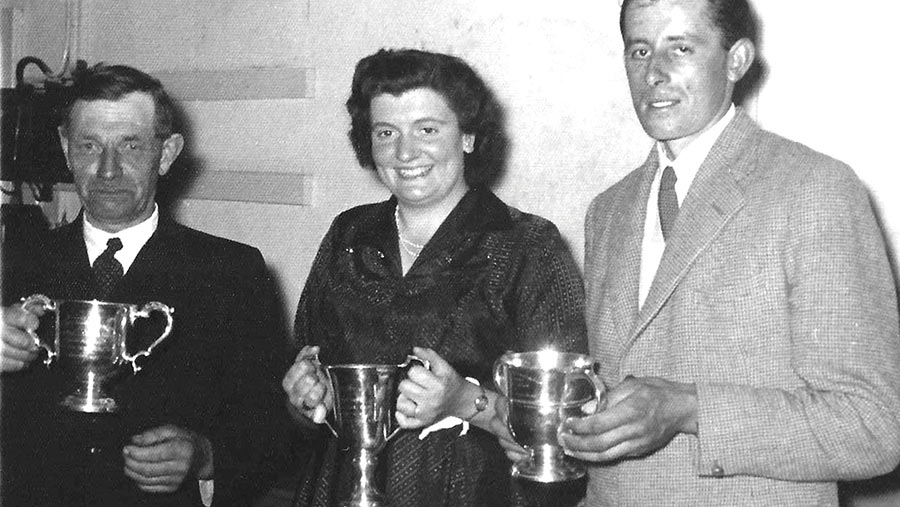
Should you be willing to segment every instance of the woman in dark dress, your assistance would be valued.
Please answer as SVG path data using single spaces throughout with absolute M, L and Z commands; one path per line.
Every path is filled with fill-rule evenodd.
M 552 222 L 505 205 L 487 188 L 502 169 L 505 147 L 500 108 L 484 83 L 466 63 L 456 57 L 414 50 L 381 51 L 358 62 L 347 107 L 352 119 L 350 137 L 362 167 L 374 169 L 393 196 L 387 201 L 356 207 L 338 215 L 323 240 L 299 303 L 294 330 L 301 353 L 283 381 L 294 416 L 309 427 L 322 423 L 332 406 L 331 388 L 315 356 L 324 364 L 353 363 L 399 363 L 411 352 L 431 362 L 431 370 L 415 365 L 400 385 L 396 418 L 404 430 L 389 442 L 378 458 L 386 478 L 383 487 L 392 506 L 498 506 L 527 504 L 520 489 L 511 485 L 508 460 L 500 443 L 514 449 L 503 420 L 494 411 L 499 395 L 492 389 L 492 364 L 503 352 L 553 349 L 586 352 L 582 281 L 567 246 Z M 319 426 L 321 447 L 298 493 L 298 505 L 334 505 L 336 493 L 343 488 L 335 440 Z

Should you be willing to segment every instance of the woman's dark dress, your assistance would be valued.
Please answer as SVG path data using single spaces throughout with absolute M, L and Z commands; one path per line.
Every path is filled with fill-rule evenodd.
M 470 190 L 445 220 L 406 275 L 402 275 L 394 215 L 396 199 L 357 207 L 340 214 L 323 240 L 299 303 L 294 330 L 298 345 L 319 345 L 321 363 L 400 363 L 414 346 L 431 347 L 462 375 L 477 378 L 484 386 L 492 386 L 492 364 L 503 352 L 536 350 L 551 346 L 561 350 L 587 352 L 582 281 L 577 268 L 556 227 L 548 220 L 508 207 L 488 190 Z M 529 503 L 509 498 L 526 496 L 519 487 L 511 488 L 508 460 L 493 435 L 474 427 L 463 437 L 459 427 L 438 431 L 419 441 L 418 431 L 401 431 L 379 455 L 380 467 L 386 476 L 382 485 L 394 507 L 444 506 L 502 506 Z M 335 497 L 348 488 L 340 471 L 340 455 L 330 434 L 323 430 L 316 441 L 321 448 L 298 492 L 298 505 L 335 505 Z

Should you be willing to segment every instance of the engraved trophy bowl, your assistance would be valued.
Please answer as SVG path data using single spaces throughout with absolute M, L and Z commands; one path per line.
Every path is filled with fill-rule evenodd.
M 428 368 L 430 363 L 410 354 L 402 364 L 346 364 L 330 365 L 325 367 L 333 388 L 334 398 L 334 426 L 326 422 L 334 435 L 338 438 L 341 449 L 349 452 L 351 471 L 354 482 L 349 498 L 340 503 L 340 507 L 385 507 L 387 503 L 385 495 L 377 488 L 375 474 L 378 454 L 399 431 L 394 415 L 396 409 L 397 391 L 401 373 L 415 361 Z
M 605 389 L 598 375 L 599 364 L 587 355 L 549 350 L 504 354 L 494 364 L 494 380 L 499 392 L 508 398 L 508 426 L 513 438 L 529 452 L 529 457 L 512 465 L 511 476 L 543 483 L 561 482 L 580 478 L 586 474 L 586 469 L 580 461 L 565 455 L 557 437 L 560 426 L 567 418 L 584 416 L 589 402 L 594 402 L 599 409 L 605 399 Z
M 37 294 L 22 299 L 22 307 L 28 310 L 38 306 L 50 314 L 55 324 L 51 330 L 40 329 L 30 332 L 37 346 L 46 350 L 47 356 L 44 362 L 49 368 L 53 362 L 61 375 L 64 394 L 60 404 L 74 411 L 94 413 L 116 412 L 121 410 L 121 406 L 109 393 L 109 383 L 118 373 L 122 364 L 129 363 L 136 374 L 141 368 L 137 363 L 138 358 L 149 355 L 170 333 L 173 325 L 173 309 L 160 302 L 149 302 L 140 307 L 136 305 L 96 301 L 68 300 L 53 300 L 43 295 Z M 148 347 L 133 354 L 129 353 L 127 345 L 136 319 L 149 318 L 152 312 L 159 312 L 166 318 L 166 325 L 159 337 Z

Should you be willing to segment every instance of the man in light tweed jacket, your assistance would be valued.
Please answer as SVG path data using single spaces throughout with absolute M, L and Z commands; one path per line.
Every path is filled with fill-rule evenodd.
M 645 131 L 657 141 L 645 163 L 595 199 L 586 218 L 587 315 L 592 353 L 602 363 L 602 375 L 610 390 L 604 411 L 567 424 L 561 438 L 569 453 L 591 462 L 586 506 L 806 506 L 838 505 L 836 481 L 871 477 L 891 471 L 900 461 L 900 338 L 897 301 L 885 247 L 864 188 L 849 166 L 761 129 L 731 101 L 735 86 L 755 59 L 753 15 L 745 0 L 625 0 L 620 21 L 625 47 L 625 65 L 635 109 Z M 674 190 L 666 174 L 668 166 L 675 168 Z

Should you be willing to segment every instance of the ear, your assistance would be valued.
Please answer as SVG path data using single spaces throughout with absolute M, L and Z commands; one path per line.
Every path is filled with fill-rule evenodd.
M 184 140 L 182 135 L 177 133 L 169 136 L 163 143 L 158 172 L 160 176 L 167 174 L 172 164 L 177 158 L 181 152 L 184 145 Z
M 464 134 L 462 138 L 463 140 L 463 151 L 469 154 L 474 151 L 475 134 Z
M 728 79 L 733 83 L 737 83 L 746 73 L 750 68 L 755 58 L 755 47 L 752 41 L 746 38 L 742 38 L 735 42 L 730 49 L 728 53 Z

